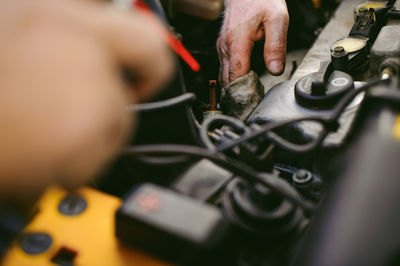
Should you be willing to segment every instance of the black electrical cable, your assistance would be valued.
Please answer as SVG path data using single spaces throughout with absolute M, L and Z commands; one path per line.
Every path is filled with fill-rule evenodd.
M 162 110 L 178 106 L 179 105 L 192 102 L 196 100 L 196 97 L 194 93 L 186 93 L 176 97 L 161 101 L 150 103 L 139 104 L 131 105 L 127 107 L 128 111 L 145 112 L 159 111 Z
M 370 82 L 365 85 L 346 94 L 333 110 L 329 116 L 313 116 L 284 121 L 268 123 L 264 125 L 260 125 L 260 129 L 251 131 L 239 120 L 229 117 L 211 118 L 202 124 L 201 133 L 201 137 L 206 146 L 209 150 L 194 146 L 176 145 L 171 144 L 157 145 L 149 145 L 129 147 L 124 150 L 124 153 L 136 157 L 136 159 L 153 164 L 164 164 L 177 163 L 187 161 L 191 158 L 204 159 L 209 159 L 218 165 L 227 169 L 251 183 L 260 183 L 272 189 L 303 209 L 311 212 L 315 209 L 314 204 L 306 200 L 287 182 L 275 176 L 264 173 L 259 173 L 247 165 L 227 157 L 221 152 L 232 148 L 244 142 L 264 134 L 269 139 L 274 143 L 281 147 L 294 152 L 308 152 L 318 147 L 324 140 L 331 131 L 335 131 L 339 126 L 338 121 L 344 110 L 358 94 L 380 84 L 385 84 L 390 82 L 390 80 L 379 80 Z M 273 130 L 283 126 L 303 121 L 313 121 L 323 124 L 323 129 L 315 140 L 306 144 L 294 144 L 277 135 Z M 223 144 L 216 148 L 209 138 L 208 132 L 211 127 L 227 125 L 243 133 L 241 138 Z
M 280 147 L 290 151 L 294 153 L 305 153 L 313 150 L 320 146 L 323 141 L 325 138 L 329 133 L 330 132 L 324 129 L 323 129 L 314 140 L 308 143 L 304 144 L 296 144 L 286 140 L 275 133 L 271 131 L 270 131 L 266 133 L 266 137 L 273 143 Z
M 290 120 L 285 121 L 273 122 L 264 125 L 260 125 L 260 129 L 256 130 L 244 135 L 240 138 L 236 140 L 224 143 L 217 147 L 217 151 L 222 152 L 228 150 L 229 150 L 242 143 L 250 140 L 265 134 L 266 133 L 271 131 L 272 130 L 294 123 L 305 121 L 313 121 L 318 122 L 322 124 L 326 123 L 325 122 L 324 118 L 320 116 L 309 116 L 311 117 L 307 117 Z M 281 141 L 277 140 L 277 144 L 282 144 Z
M 371 81 L 361 87 L 357 89 L 355 89 L 346 94 L 342 100 L 336 105 L 331 114 L 329 119 L 326 120 L 326 122 L 331 122 L 336 121 L 338 120 L 345 109 L 353 100 L 358 94 L 378 85 L 383 84 L 389 84 L 391 81 L 391 79 L 381 79 L 377 80 Z
M 179 154 L 197 158 L 200 159 L 208 159 L 220 166 L 230 171 L 244 179 L 250 183 L 260 183 L 272 189 L 279 194 L 285 197 L 289 201 L 307 211 L 312 212 L 315 210 L 314 204 L 304 199 L 297 191 L 297 190 L 284 180 L 272 175 L 264 173 L 259 173 L 247 165 L 235 160 L 231 159 L 220 153 L 210 151 L 200 147 L 183 145 L 167 144 L 162 144 L 158 145 L 148 145 L 128 147 L 124 149 L 123 153 L 132 156 L 139 158 L 142 156 L 156 155 L 154 156 L 164 156 L 172 154 Z
M 228 116 L 220 115 L 222 116 L 213 117 L 208 119 L 204 121 L 200 128 L 199 135 L 200 139 L 204 146 L 210 150 L 216 150 L 216 148 L 212 141 L 210 140 L 209 136 L 209 132 L 216 128 L 219 128 L 223 126 L 228 126 L 237 131 L 241 134 L 245 133 L 248 129 L 248 127 L 240 120 Z
M 262 128 L 248 134 L 244 134 L 241 138 L 221 144 L 216 150 L 220 152 L 232 149 L 232 148 L 261 135 L 265 135 L 270 141 L 287 150 L 294 153 L 304 153 L 312 151 L 320 146 L 331 131 L 336 131 L 339 126 L 339 122 L 338 121 L 343 112 L 346 108 L 354 99 L 359 94 L 367 90 L 380 84 L 386 84 L 390 82 L 390 78 L 385 80 L 378 80 L 372 81 L 357 89 L 351 91 L 347 94 L 344 97 L 336 106 L 328 116 L 313 116 L 278 122 L 273 122 L 259 126 Z M 279 136 L 271 130 L 294 123 L 301 122 L 303 121 L 313 121 L 318 122 L 323 125 L 323 129 L 319 134 L 316 139 L 309 143 L 303 144 L 297 144 L 290 142 Z

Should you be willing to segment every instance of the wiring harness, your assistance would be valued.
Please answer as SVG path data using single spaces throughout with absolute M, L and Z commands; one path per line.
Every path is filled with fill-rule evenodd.
M 312 116 L 285 121 L 273 122 L 262 125 L 252 126 L 248 126 L 240 120 L 225 116 L 216 117 L 208 119 L 201 125 L 199 135 L 204 147 L 169 144 L 147 145 L 128 147 L 124 149 L 123 153 L 137 160 L 152 164 L 170 164 L 193 160 L 207 159 L 228 170 L 252 184 L 259 183 L 271 189 L 295 205 L 310 213 L 314 211 L 315 207 L 313 203 L 303 198 L 296 189 L 284 180 L 274 175 L 257 171 L 250 166 L 227 156 L 225 152 L 254 139 L 262 136 L 278 146 L 290 152 L 297 153 L 307 153 L 319 148 L 329 133 L 334 132 L 340 127 L 339 119 L 345 109 L 353 100 L 359 94 L 379 85 L 388 84 L 390 80 L 378 80 L 369 82 L 363 86 L 346 94 L 329 115 L 321 116 Z M 299 144 L 293 143 L 281 137 L 272 130 L 303 121 L 313 121 L 322 124 L 322 129 L 318 136 L 310 142 L 305 144 Z M 210 132 L 214 129 L 218 128 L 227 126 L 233 129 L 239 135 L 229 141 L 222 142 L 220 145 L 216 145 L 210 138 Z M 194 100 L 193 95 L 187 95 L 178 99 L 169 100 L 168 104 L 164 103 L 153 103 L 150 108 L 137 108 L 135 109 L 154 110 L 161 109 L 178 104 L 186 103 Z

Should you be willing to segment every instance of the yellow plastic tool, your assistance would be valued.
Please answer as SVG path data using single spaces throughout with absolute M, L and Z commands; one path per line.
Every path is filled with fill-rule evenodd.
M 117 209 L 122 203 L 120 199 L 103 193 L 90 188 L 85 187 L 75 192 L 86 200 L 87 206 L 83 212 L 75 216 L 66 216 L 59 212 L 58 206 L 62 199 L 68 194 L 65 190 L 58 188 L 51 188 L 44 194 L 39 203 L 39 212 L 23 232 L 28 233 L 37 233 L 41 232 L 49 234 L 53 240 L 51 245 L 45 252 L 35 255 L 30 255 L 24 252 L 17 240 L 13 245 L 3 260 L 2 265 L 9 266 L 21 266 L 38 265 L 42 266 L 53 265 L 58 265 L 51 261 L 58 252 L 63 248 L 77 253 L 73 261 L 73 265 L 84 266 L 123 266 L 127 265 L 156 266 L 167 265 L 119 242 L 115 235 L 115 221 L 114 214 Z

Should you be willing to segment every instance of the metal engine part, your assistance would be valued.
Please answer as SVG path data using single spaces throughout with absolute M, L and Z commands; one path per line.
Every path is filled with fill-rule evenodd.
M 298 81 L 311 74 L 318 72 L 321 62 L 331 61 L 331 56 L 330 47 L 334 43 L 346 36 L 354 23 L 354 8 L 366 1 L 360 0 L 351 0 L 347 1 L 343 1 L 336 11 L 334 16 L 321 33 L 317 40 L 307 54 L 298 68 L 289 81 L 278 84 L 269 90 L 261 102 L 252 113 L 247 121 L 250 123 L 262 123 L 292 119 L 315 115 L 322 116 L 330 114 L 330 110 L 325 108 L 304 107 L 297 102 L 294 91 Z M 359 109 L 359 105 L 363 98 L 363 94 L 359 94 L 347 108 L 340 118 L 340 127 L 337 132 L 331 133 L 325 140 L 323 144 L 325 148 L 331 148 L 338 147 L 343 143 L 350 133 L 355 115 Z M 322 127 L 318 123 L 308 121 L 294 124 L 290 129 L 284 132 L 286 138 L 291 139 L 296 139 L 300 142 L 307 142 L 316 138 Z M 381 64 L 378 50 L 381 40 L 374 47 L 371 52 L 371 63 L 373 67 L 377 65 Z M 356 75 L 358 79 L 355 80 L 354 88 L 358 87 L 364 83 L 359 81 L 367 80 L 371 75 L 370 72 L 363 69 L 364 74 L 360 75 Z M 391 30 L 385 26 L 382 31 L 381 35 L 390 34 L 385 32 Z M 393 46 L 390 53 L 396 55 L 398 48 Z M 388 25 L 396 24 L 399 22 L 389 20 Z M 381 50 L 387 51 L 386 48 Z

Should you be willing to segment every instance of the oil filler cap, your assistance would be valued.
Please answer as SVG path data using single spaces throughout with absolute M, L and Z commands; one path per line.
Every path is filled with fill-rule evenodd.
M 339 71 L 334 71 L 329 75 L 325 74 L 329 72 L 329 64 L 325 63 L 326 64 L 321 64 L 321 68 L 319 72 L 312 73 L 304 77 L 297 82 L 295 86 L 295 97 L 297 102 L 304 107 L 314 109 L 332 109 L 342 97 L 348 92 L 354 88 L 354 80 L 349 74 Z

